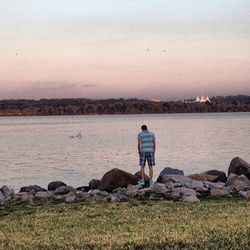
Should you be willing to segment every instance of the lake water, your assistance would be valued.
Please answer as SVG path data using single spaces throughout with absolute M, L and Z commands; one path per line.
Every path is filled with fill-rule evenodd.
M 17 190 L 23 185 L 35 184 L 46 187 L 49 182 L 55 180 L 61 180 L 75 187 L 85 185 L 93 178 L 101 178 L 105 172 L 113 168 L 119 168 L 134 173 L 139 170 L 137 147 L 137 135 L 142 124 L 147 124 L 150 130 L 155 133 L 157 144 L 155 174 L 155 179 L 163 168 L 168 166 L 184 170 L 185 174 L 200 172 L 210 169 L 215 169 L 227 171 L 231 159 L 238 156 L 250 163 L 250 113 L 211 113 L 207 114 L 176 114 L 142 115 L 75 116 L 33 117 L 0 117 L 0 186 L 7 184 Z M 76 135 L 82 130 L 82 138 L 69 138 Z

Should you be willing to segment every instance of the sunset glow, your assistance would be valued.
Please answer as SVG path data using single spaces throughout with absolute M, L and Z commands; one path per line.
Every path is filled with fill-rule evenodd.
M 107 1 L 101 0 L 71 0 L 39 0 L 35 1 L 27 0 L 2 0 L 0 4 L 0 34 L 1 40 L 0 51 L 1 55 L 0 66 L 0 99 L 15 98 L 36 98 L 86 97 L 91 98 L 126 97 L 153 98 L 165 100 L 194 97 L 198 95 L 210 95 L 250 94 L 250 2 L 246 0 L 192 0 L 186 1 L 182 0 L 144 0 L 111 0 Z

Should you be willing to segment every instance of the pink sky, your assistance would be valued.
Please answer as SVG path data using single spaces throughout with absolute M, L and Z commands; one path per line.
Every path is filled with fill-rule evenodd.
M 0 3 L 0 10 L 3 15 L 0 22 L 1 40 L 0 51 L 1 55 L 0 66 L 0 98 L 37 98 L 87 97 L 92 98 L 125 97 L 153 98 L 165 100 L 194 97 L 201 94 L 208 95 L 250 94 L 250 14 L 250 1 L 238 1 L 234 0 L 222 1 L 200 1 L 196 0 L 186 1 L 145 1 L 143 5 L 138 1 L 102 1 L 95 0 L 90 2 L 73 0 L 70 6 L 65 0 L 57 1 L 39 0 L 32 4 L 28 0 L 20 1 L 15 0 L 10 2 L 4 1 Z

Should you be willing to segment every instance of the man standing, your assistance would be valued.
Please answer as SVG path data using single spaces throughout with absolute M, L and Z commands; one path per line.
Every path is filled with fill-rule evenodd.
M 153 167 L 155 164 L 155 156 L 156 144 L 155 137 L 153 133 L 149 131 L 146 125 L 141 125 L 142 132 L 138 134 L 138 151 L 140 160 L 141 172 L 141 180 L 139 180 L 138 184 L 144 185 L 144 170 L 146 162 L 147 161 L 148 162 L 149 170 L 150 183 L 150 187 L 153 187 Z

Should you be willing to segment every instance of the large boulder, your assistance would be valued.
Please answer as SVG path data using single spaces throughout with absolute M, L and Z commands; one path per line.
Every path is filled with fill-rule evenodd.
M 236 191 L 249 190 L 250 190 L 250 181 L 246 176 L 242 174 L 243 175 L 239 175 L 231 173 L 227 180 L 228 181 L 224 184 L 227 186 L 232 186 L 234 187 Z
M 119 187 L 127 187 L 129 184 L 136 185 L 138 180 L 138 177 L 122 170 L 116 168 L 114 169 L 113 169 L 104 174 L 104 175 L 102 178 L 99 186 L 98 189 L 103 190 L 110 192 L 114 190 Z
M 55 181 L 48 184 L 48 189 L 49 191 L 53 191 L 57 189 L 59 187 L 64 186 L 68 186 L 63 182 L 59 181 Z
M 213 182 L 226 182 L 227 178 L 226 173 L 223 171 L 221 171 L 213 169 L 211 170 L 209 170 L 202 173 L 202 174 L 215 176 L 218 178 Z
M 89 183 L 89 188 L 92 189 L 97 189 L 100 184 L 100 180 L 94 179 L 92 179 Z
M 30 192 L 35 194 L 35 193 L 39 192 L 43 192 L 47 191 L 47 190 L 37 185 L 32 185 L 28 186 L 22 187 L 21 188 L 19 192 L 25 192 L 30 193 Z
M 244 175 L 250 180 L 250 164 L 249 164 L 240 158 L 238 157 L 237 157 L 233 159 L 232 160 L 229 167 L 228 172 L 228 176 L 232 173 L 239 175 L 243 174 Z
M 189 177 L 196 181 L 204 181 L 215 182 L 218 178 L 217 176 L 205 174 L 201 173 L 201 174 L 196 173 L 198 174 L 194 174 L 187 176 Z
M 157 177 L 157 182 L 161 182 L 162 176 L 167 175 L 182 175 L 183 177 L 184 173 L 183 170 L 176 169 L 168 167 L 164 168 L 160 173 L 158 179 Z

